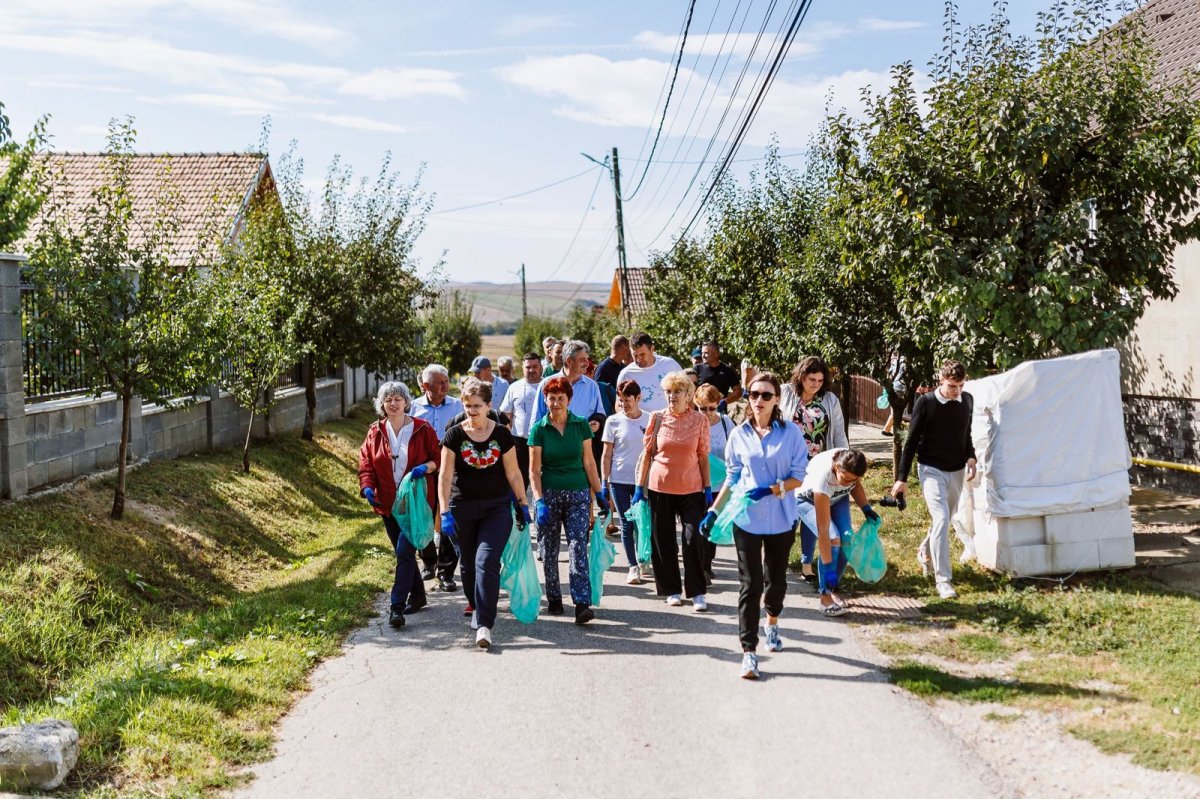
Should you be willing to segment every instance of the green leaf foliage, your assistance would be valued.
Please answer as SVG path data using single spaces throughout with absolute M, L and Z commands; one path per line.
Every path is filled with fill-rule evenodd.
M 44 168 L 36 153 L 47 143 L 46 128 L 47 118 L 43 117 L 36 122 L 31 132 L 23 142 L 14 139 L 8 117 L 4 113 L 4 105 L 0 102 L 0 252 L 5 251 L 25 234 L 30 221 L 36 216 L 44 200 L 45 189 L 43 184 Z
M 430 363 L 438 363 L 447 367 L 453 375 L 467 372 L 473 360 L 480 351 L 482 340 L 480 329 L 474 320 L 474 306 L 459 291 L 455 290 L 441 296 L 430 312 L 424 325 L 425 360 Z

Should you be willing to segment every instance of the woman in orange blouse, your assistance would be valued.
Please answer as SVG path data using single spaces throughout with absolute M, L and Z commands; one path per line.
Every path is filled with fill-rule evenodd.
M 709 468 L 710 432 L 707 418 L 693 407 L 694 384 L 682 370 L 663 376 L 661 383 L 669 407 L 650 416 L 644 441 L 645 453 L 632 500 L 636 504 L 645 489 L 652 516 L 652 563 L 657 595 L 666 597 L 669 606 L 682 606 L 682 595 L 691 598 L 695 612 L 707 612 L 705 567 L 706 542 L 699 534 L 699 523 L 712 502 Z M 683 575 L 681 579 L 675 530 L 677 517 L 682 525 L 683 555 Z

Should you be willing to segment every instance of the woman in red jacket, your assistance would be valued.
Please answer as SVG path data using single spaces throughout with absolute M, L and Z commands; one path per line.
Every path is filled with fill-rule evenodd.
M 395 629 L 405 625 L 405 617 L 427 605 L 424 585 L 417 568 L 417 553 L 411 542 L 401 534 L 399 524 L 391 513 L 399 485 L 405 475 L 411 472 L 414 479 L 425 478 L 425 486 L 431 510 L 436 509 L 436 487 L 433 480 L 425 476 L 437 472 L 439 448 L 436 434 L 431 425 L 407 414 L 412 402 L 411 392 L 403 383 L 391 381 L 381 385 L 375 399 L 375 409 L 382 418 L 370 427 L 360 451 L 359 475 L 361 494 L 381 517 L 396 555 L 396 564 L 388 623 Z

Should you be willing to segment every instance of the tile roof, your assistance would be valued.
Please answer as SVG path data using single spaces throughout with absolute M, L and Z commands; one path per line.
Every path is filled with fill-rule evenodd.
M 621 311 L 628 307 L 635 315 L 643 313 L 648 310 L 648 305 L 645 295 L 645 290 L 652 270 L 648 268 L 628 268 L 627 273 L 629 288 L 629 294 L 628 298 L 623 298 L 619 270 L 614 271 L 613 281 L 607 306 L 610 310 Z
M 1200 76 L 1200 0 L 1151 0 L 1141 8 L 1131 13 L 1128 18 L 1141 17 L 1145 21 L 1147 33 L 1158 52 L 1159 58 L 1157 73 L 1166 85 L 1175 85 Z M 1200 98 L 1200 82 L 1196 83 L 1191 94 L 1192 98 Z
M 152 218 L 162 197 L 164 185 L 178 194 L 178 215 L 180 229 L 172 244 L 172 262 L 185 266 L 199 249 L 207 243 L 206 229 L 213 225 L 223 235 L 236 233 L 245 204 L 259 188 L 273 189 L 267 156 L 249 153 L 149 153 L 132 155 L 130 189 L 135 221 Z M 107 181 L 108 171 L 105 155 L 93 153 L 51 153 L 46 156 L 52 194 L 66 204 L 68 214 L 77 215 L 89 204 L 92 193 Z M 23 240 L 15 245 L 18 251 L 27 251 L 37 232 L 39 221 L 35 219 Z M 134 244 L 138 236 L 135 224 Z

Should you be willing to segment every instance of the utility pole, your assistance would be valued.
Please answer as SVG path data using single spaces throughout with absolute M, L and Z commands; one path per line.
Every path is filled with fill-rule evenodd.
M 626 325 L 632 325 L 632 316 L 629 304 L 629 283 L 623 220 L 623 211 L 620 184 L 619 161 L 618 148 L 614 146 L 612 150 L 612 163 L 610 167 L 606 159 L 602 162 L 584 153 L 580 153 L 587 159 L 609 170 L 613 180 L 616 214 L 617 248 L 618 252 L 618 277 L 620 285 Z
M 522 290 L 522 321 L 527 320 L 527 301 L 526 278 L 526 274 L 525 263 L 521 264 L 520 274 Z

